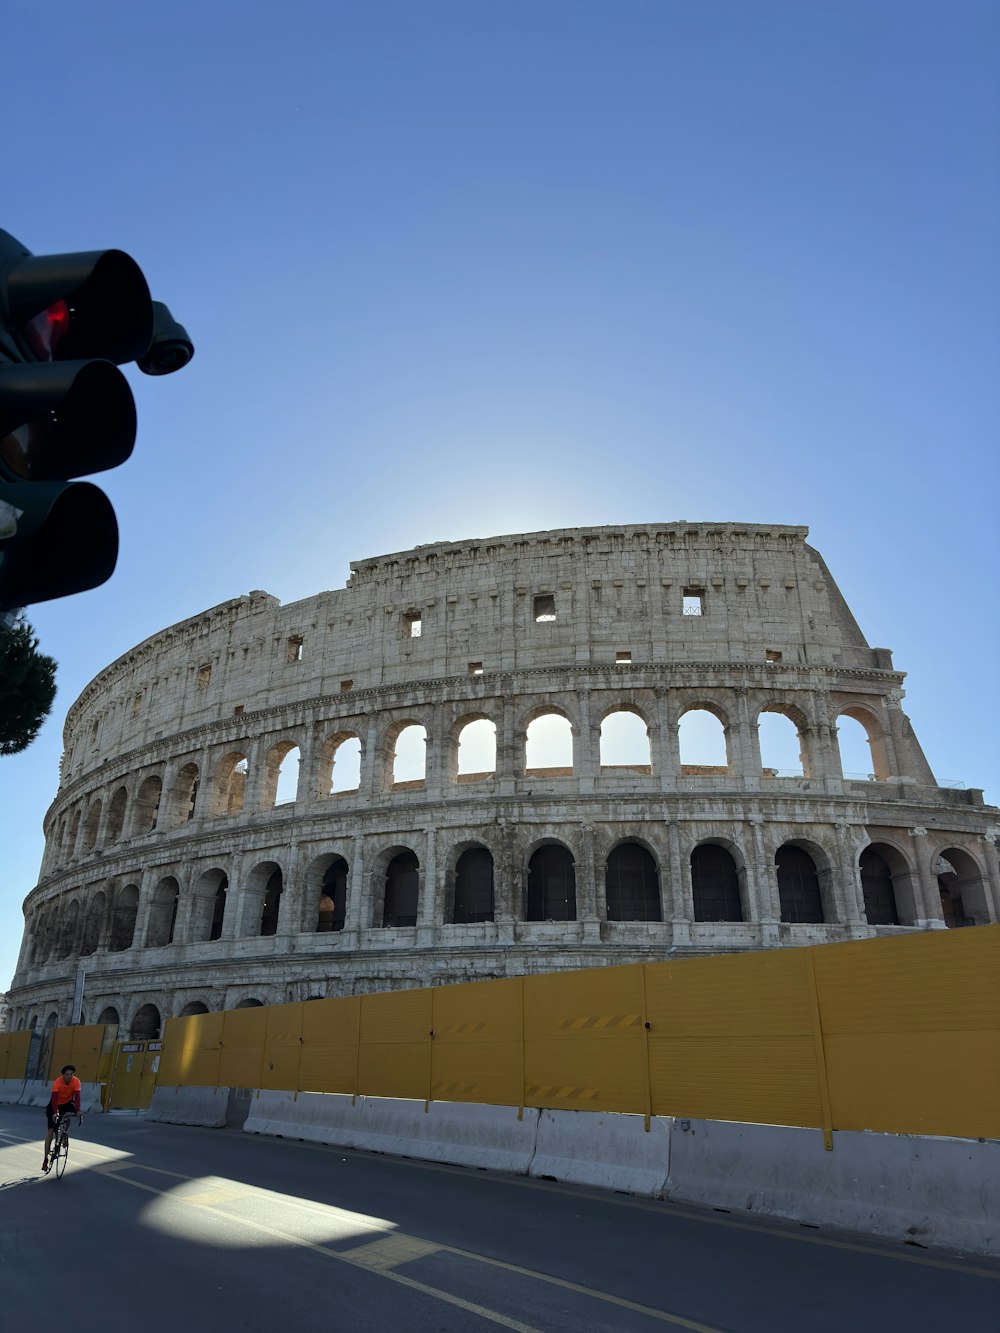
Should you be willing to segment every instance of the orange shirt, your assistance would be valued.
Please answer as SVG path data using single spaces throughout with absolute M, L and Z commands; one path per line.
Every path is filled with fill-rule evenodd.
M 55 1099 L 56 1106 L 60 1107 L 75 1101 L 81 1092 L 81 1082 L 77 1076 L 73 1075 L 68 1085 L 61 1074 L 53 1082 L 51 1089 L 51 1097 Z

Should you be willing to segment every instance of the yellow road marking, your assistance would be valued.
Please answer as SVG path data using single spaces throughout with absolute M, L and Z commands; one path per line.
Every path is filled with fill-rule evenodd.
M 347 1252 L 353 1262 L 374 1270 L 383 1271 L 441 1251 L 445 1247 L 400 1233 L 393 1233 L 383 1239 L 352 1248 Z

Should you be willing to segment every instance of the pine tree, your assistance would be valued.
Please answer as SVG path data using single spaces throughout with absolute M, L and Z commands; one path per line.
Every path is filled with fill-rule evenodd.
M 50 711 L 56 693 L 55 674 L 57 665 L 54 659 L 38 652 L 38 641 L 30 624 L 20 619 L 9 628 L 3 628 L 0 621 L 0 757 L 20 753 L 33 742 Z

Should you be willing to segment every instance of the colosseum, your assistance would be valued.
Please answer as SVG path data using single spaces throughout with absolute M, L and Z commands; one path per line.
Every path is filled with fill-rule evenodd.
M 1000 916 L 1000 870 L 993 841 L 1000 811 L 984 805 L 981 791 L 939 787 L 901 707 L 903 678 L 886 649 L 870 647 L 804 527 L 676 523 L 554 531 L 430 545 L 353 564 L 346 587 L 284 606 L 263 591 L 237 598 L 159 632 L 102 670 L 68 711 L 58 792 L 45 818 L 41 877 L 24 902 L 25 934 L 10 997 L 12 1028 L 115 1021 L 134 1037 L 154 1036 L 167 1015 L 565 968 L 785 946 L 996 921 Z M 859 723 L 867 739 L 865 772 L 844 772 L 837 733 Z M 797 760 L 785 768 L 762 758 L 762 735 L 785 727 Z

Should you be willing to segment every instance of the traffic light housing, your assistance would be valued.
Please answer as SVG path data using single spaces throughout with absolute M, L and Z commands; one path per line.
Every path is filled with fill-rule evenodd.
M 89 589 L 106 581 L 114 570 L 118 551 L 118 527 L 110 501 L 95 485 L 75 479 L 118 466 L 130 457 L 136 438 L 136 413 L 131 388 L 118 366 L 134 360 L 146 374 L 163 375 L 184 367 L 194 353 L 189 337 L 163 304 L 153 302 L 140 267 L 119 249 L 37 257 L 6 232 L 0 231 L 0 613 Z

